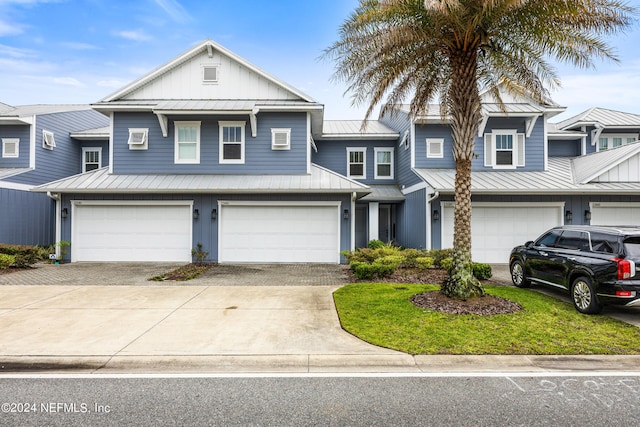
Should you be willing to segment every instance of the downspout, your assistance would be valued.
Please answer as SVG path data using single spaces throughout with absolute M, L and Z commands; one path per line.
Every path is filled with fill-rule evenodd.
M 427 212 L 426 213 L 426 219 L 427 223 L 426 225 L 427 235 L 425 240 L 426 242 L 426 249 L 428 250 L 432 249 L 432 238 L 433 234 L 432 229 L 432 221 L 431 219 L 432 215 L 431 202 L 439 197 L 439 193 L 437 190 L 427 199 L 426 208 Z M 440 217 L 442 220 L 442 215 Z
M 56 217 L 55 222 L 55 241 L 56 243 L 61 241 L 61 197 L 60 193 L 53 193 L 48 191 L 46 195 L 56 202 L 55 213 Z M 60 246 L 56 244 L 56 256 L 59 257 L 60 255 Z

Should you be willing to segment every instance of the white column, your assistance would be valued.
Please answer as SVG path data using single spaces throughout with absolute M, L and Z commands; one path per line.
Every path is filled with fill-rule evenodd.
M 379 239 L 379 202 L 369 202 L 369 240 L 375 240 Z

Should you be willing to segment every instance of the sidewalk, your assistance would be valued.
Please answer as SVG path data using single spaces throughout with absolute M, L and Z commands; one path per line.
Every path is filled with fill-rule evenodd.
M 321 284 L 333 281 L 342 281 L 340 266 L 280 268 L 272 270 L 258 266 L 244 267 L 254 280 L 260 270 L 260 286 L 226 286 L 209 276 L 191 284 L 156 284 L 146 281 L 146 275 L 165 265 L 148 266 L 130 265 L 128 274 L 139 273 L 130 279 L 134 285 L 95 285 L 96 281 L 104 281 L 122 274 L 126 267 L 109 264 L 97 264 L 89 268 L 85 265 L 50 266 L 35 272 L 39 278 L 50 274 L 50 283 L 60 283 L 63 276 L 68 284 L 23 284 L 29 271 L 0 275 L 0 374 L 17 372 L 114 373 L 318 373 L 328 372 L 345 373 L 546 372 L 593 370 L 640 372 L 640 356 L 419 356 L 414 356 L 368 344 L 342 330 L 333 302 L 332 294 L 341 284 Z M 275 286 L 268 280 L 282 280 L 282 274 L 292 277 L 298 274 L 307 277 L 308 286 Z

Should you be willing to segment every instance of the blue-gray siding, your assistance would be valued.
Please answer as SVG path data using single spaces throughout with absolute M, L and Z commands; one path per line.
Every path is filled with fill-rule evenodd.
M 61 234 L 63 240 L 71 241 L 72 210 L 71 205 L 71 200 L 193 200 L 193 207 L 201 212 L 199 219 L 193 221 L 192 247 L 195 248 L 198 243 L 202 244 L 204 250 L 209 252 L 207 261 L 218 262 L 218 220 L 212 220 L 210 213 L 213 208 L 218 208 L 218 200 L 267 201 L 341 201 L 340 211 L 350 210 L 350 195 L 333 195 L 329 194 L 307 195 L 280 195 L 276 194 L 234 195 L 197 194 L 193 195 L 172 195 L 166 194 L 144 195 L 116 195 L 110 194 L 92 195 L 78 194 L 74 195 L 70 194 L 63 196 L 62 207 L 68 209 L 69 214 L 68 218 L 62 220 Z M 350 220 L 341 219 L 341 230 L 340 251 L 350 249 Z M 68 256 L 70 257 L 73 250 L 73 241 Z
M 581 155 L 581 149 L 582 141 L 579 139 L 575 140 L 550 140 L 548 146 L 548 153 L 549 157 L 575 157 Z
M 397 150 L 395 141 L 383 141 L 361 140 L 356 141 L 342 140 L 325 140 L 317 142 L 318 152 L 312 152 L 312 162 L 341 174 L 347 176 L 347 171 L 348 155 L 347 148 L 366 148 L 366 179 L 356 179 L 360 182 L 367 184 L 392 184 L 397 182 L 396 173 L 398 163 L 396 159 Z M 375 148 L 388 148 L 394 150 L 394 179 L 375 179 L 374 171 L 375 167 Z
M 24 168 L 29 167 L 30 160 L 29 157 L 30 146 L 29 145 L 30 137 L 29 133 L 30 129 L 30 125 L 4 125 L 0 127 L 0 140 L 6 138 L 19 138 L 19 157 L 15 158 L 2 158 L 2 146 L 0 141 L 0 168 Z
M 55 243 L 55 202 L 44 194 L 12 189 L 0 188 L 0 243 L 27 245 L 51 245 Z
M 398 243 L 404 247 L 408 247 L 422 249 L 426 248 L 426 240 L 427 236 L 426 223 L 426 201 L 427 199 L 426 190 L 422 189 L 417 191 L 407 194 L 404 203 L 397 206 L 396 213 L 396 238 Z
M 151 113 L 129 113 L 114 114 L 113 146 L 114 154 L 113 172 L 117 174 L 140 174 L 163 173 L 196 174 L 307 174 L 307 162 L 308 142 L 306 113 L 258 113 L 257 118 L 257 138 L 252 138 L 249 116 L 169 116 L 168 137 L 163 137 L 157 117 Z M 219 121 L 245 121 L 245 164 L 219 164 Z M 175 126 L 174 121 L 200 121 L 200 164 L 175 164 Z M 130 150 L 128 144 L 129 128 L 149 128 L 148 150 Z M 284 128 L 291 129 L 291 150 L 272 150 L 272 128 Z
M 419 183 L 420 179 L 411 169 L 411 135 L 408 136 L 408 143 L 400 145 L 399 142 L 403 139 L 406 132 L 410 131 L 412 125 L 407 113 L 401 112 L 397 112 L 394 114 L 390 114 L 380 118 L 380 122 L 399 132 L 400 136 L 400 141 L 398 141 L 396 151 L 396 182 L 401 185 L 410 186 Z

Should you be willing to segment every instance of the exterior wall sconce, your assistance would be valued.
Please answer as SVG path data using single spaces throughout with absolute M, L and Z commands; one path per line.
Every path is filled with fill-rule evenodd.
M 584 213 L 584 220 L 586 221 L 590 221 L 591 219 L 591 212 L 589 210 L 585 210 Z
M 199 218 L 199 211 L 198 209 L 194 209 L 193 214 L 193 218 L 194 220 L 198 220 Z
M 61 211 L 61 218 L 66 219 L 68 216 L 68 208 L 63 208 Z
M 349 211 L 348 209 L 344 209 L 343 212 L 343 219 L 348 220 L 349 218 Z
M 217 209 L 215 208 L 213 208 L 211 212 L 211 218 L 213 221 L 217 220 Z
M 566 211 L 565 214 L 565 220 L 570 222 L 571 220 L 572 222 L 572 212 L 570 211 Z
M 432 214 L 432 217 L 434 221 L 438 221 L 440 218 L 440 212 L 438 210 L 434 210 Z

